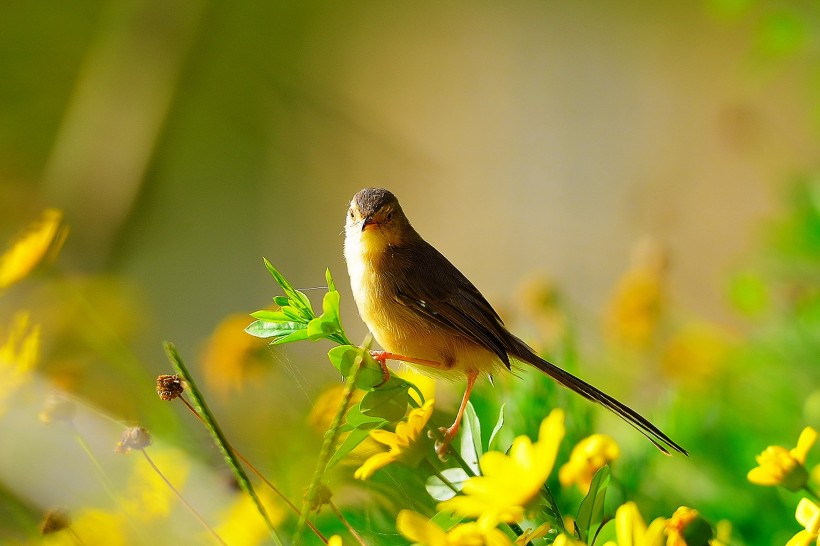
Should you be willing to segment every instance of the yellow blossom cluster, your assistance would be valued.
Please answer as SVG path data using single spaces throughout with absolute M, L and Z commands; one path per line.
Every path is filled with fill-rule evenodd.
M 769 446 L 761 454 L 756 457 L 759 466 L 750 470 L 747 477 L 749 481 L 758 485 L 771 486 L 780 485 L 791 491 L 797 491 L 807 486 L 809 474 L 805 467 L 806 459 L 808 452 L 817 440 L 818 434 L 812 427 L 806 427 L 800 435 L 796 447 L 790 450 L 780 446 Z

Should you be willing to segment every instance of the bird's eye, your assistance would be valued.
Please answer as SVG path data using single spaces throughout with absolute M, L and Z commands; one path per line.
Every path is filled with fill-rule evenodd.
M 354 213 L 352 209 L 349 209 L 348 214 L 349 218 L 352 219 L 354 218 Z
M 390 212 L 388 212 L 386 216 L 386 220 L 390 221 L 391 219 L 392 221 L 393 213 L 391 210 Z

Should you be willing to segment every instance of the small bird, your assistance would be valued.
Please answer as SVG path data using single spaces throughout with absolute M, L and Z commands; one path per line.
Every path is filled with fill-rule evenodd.
M 365 188 L 353 197 L 346 217 L 344 252 L 354 298 L 361 317 L 384 350 L 373 353 L 388 378 L 387 359 L 403 361 L 429 375 L 451 379 L 462 375 L 466 377 L 466 389 L 454 422 L 449 428 L 443 429 L 444 439 L 438 446 L 438 454 L 443 454 L 457 433 L 474 384 L 481 373 L 491 375 L 504 369 L 512 371 L 512 362 L 528 363 L 545 373 L 562 385 L 614 412 L 641 432 L 664 453 L 669 454 L 668 448 L 687 455 L 684 449 L 637 412 L 591 385 L 538 356 L 527 344 L 508 331 L 498 314 L 472 283 L 446 258 L 415 231 L 393 193 L 383 188 Z

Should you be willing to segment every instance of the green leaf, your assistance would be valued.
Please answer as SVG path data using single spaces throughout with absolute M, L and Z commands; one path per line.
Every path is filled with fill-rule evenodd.
M 274 340 L 272 344 L 277 345 L 293 342 L 300 341 L 308 338 L 307 329 L 303 327 L 302 329 L 296 330 L 278 339 Z
M 606 490 L 610 480 L 610 470 L 608 465 L 605 465 L 598 470 L 594 476 L 588 493 L 581 503 L 576 521 L 576 525 L 580 534 L 582 541 L 587 542 L 592 533 L 592 527 L 599 524 L 603 521 L 604 507 Z
M 364 424 L 360 427 L 350 432 L 327 463 L 327 469 L 329 469 L 340 461 L 367 438 L 371 430 L 375 430 L 383 427 L 387 423 L 383 421 L 379 423 Z
M 494 441 L 501 430 L 504 424 L 504 416 L 505 404 L 502 404 L 499 411 L 499 416 L 495 426 L 490 436 L 488 443 L 488 450 L 492 450 L 493 448 Z
M 306 326 L 302 323 L 287 322 L 281 323 L 273 323 L 260 320 L 256 320 L 244 329 L 249 334 L 261 338 L 277 338 L 286 336 L 299 331 L 305 331 L 305 337 L 308 337 L 305 330 Z
M 314 341 L 328 338 L 334 334 L 338 333 L 338 329 L 333 321 L 329 321 L 322 317 L 318 317 L 308 322 L 307 329 L 308 338 Z
M 381 417 L 375 416 L 370 416 L 363 413 L 362 412 L 358 403 L 349 409 L 346 418 L 346 423 L 353 428 L 359 428 L 365 425 L 369 425 L 375 423 L 382 423 L 386 425 L 387 421 Z
M 354 362 L 356 357 L 361 354 L 361 348 L 350 345 L 339 345 L 328 351 L 328 357 L 334 367 L 345 377 L 347 377 Z
M 289 304 L 289 298 L 286 296 L 274 296 L 273 298 L 274 304 L 280 307 L 281 307 L 285 306 Z
M 336 290 L 335 285 L 332 278 L 331 273 L 329 268 L 327 268 L 325 277 L 326 275 L 327 288 L 329 292 L 335 292 Z
M 349 377 L 354 363 L 357 357 L 361 356 L 362 360 L 358 374 L 354 381 L 354 385 L 361 390 L 370 390 L 384 382 L 383 373 L 380 367 L 370 355 L 368 351 L 358 347 L 350 345 L 340 345 L 328 351 L 328 357 L 335 368 L 345 377 Z M 396 387 L 396 383 L 390 383 L 389 381 L 384 386 Z
M 292 322 L 288 322 L 272 323 L 261 320 L 257 320 L 244 329 L 248 333 L 257 337 L 265 338 L 286 336 L 294 332 L 306 329 L 306 325 L 302 323 Z
M 281 311 L 264 310 L 260 310 L 250 314 L 251 317 L 267 322 L 277 323 L 278 322 L 287 322 L 292 320 L 292 318 Z
M 295 289 L 267 259 L 264 259 L 265 266 L 276 281 L 284 291 L 290 301 L 289 303 L 301 311 L 302 316 L 308 320 L 315 318 L 310 301 L 305 294 Z
M 343 333 L 340 322 L 339 313 L 340 296 L 338 292 L 335 291 L 326 293 L 323 299 L 323 311 L 322 315 L 310 321 L 308 328 L 310 339 L 315 340 L 325 338 L 329 338 L 335 334 Z
M 451 511 L 443 511 L 436 514 L 429 520 L 436 524 L 444 530 L 447 530 L 451 528 L 464 520 L 464 518 Z
M 260 320 L 256 320 L 249 325 L 245 328 L 245 332 L 253 336 L 261 338 L 266 338 L 274 336 L 268 332 L 271 328 L 271 324 Z
M 442 501 L 447 500 L 455 496 L 456 492 L 437 475 L 433 475 L 428 478 L 426 482 L 425 487 L 430 496 L 437 501 Z M 449 468 L 441 471 L 441 475 L 453 486 L 460 491 L 464 482 L 469 479 L 469 475 L 461 468 Z
M 461 439 L 461 456 L 470 468 L 478 473 L 478 461 L 483 453 L 480 422 L 472 404 L 468 401 L 463 418 L 461 429 L 462 434 Z
M 302 323 L 306 323 L 313 319 L 309 318 L 306 319 L 302 312 L 296 307 L 289 305 L 281 307 L 281 311 L 289 320 Z
M 400 388 L 382 389 L 381 388 L 366 393 L 359 405 L 362 413 L 371 417 L 380 417 L 388 421 L 393 422 L 401 420 L 407 412 L 409 401 L 409 396 L 407 388 Z

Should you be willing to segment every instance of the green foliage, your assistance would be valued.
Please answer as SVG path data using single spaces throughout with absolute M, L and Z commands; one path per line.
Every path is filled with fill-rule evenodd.
M 580 539 L 589 545 L 591 538 L 595 537 L 594 527 L 601 524 L 604 519 L 604 504 L 606 495 L 606 491 L 610 480 L 610 470 L 608 465 L 604 465 L 595 473 L 589 491 L 580 505 L 576 521 L 576 531 Z
M 214 440 L 242 490 L 246 492 L 251 498 L 267 526 L 274 544 L 281 545 L 282 543 L 268 514 L 242 466 L 239 462 L 213 414 L 207 404 L 195 382 L 173 344 L 165 341 L 164 347 L 169 360 L 181 379 L 186 382 L 189 394 L 200 417 Z
M 339 315 L 340 296 L 334 285 L 329 269 L 326 272 L 328 290 L 323 299 L 323 312 L 319 317 L 314 313 L 310 300 L 303 292 L 296 290 L 270 262 L 264 259 L 265 266 L 285 293 L 285 296 L 274 296 L 274 302 L 280 309 L 276 311 L 261 310 L 251 314 L 256 320 L 247 327 L 246 331 L 253 336 L 263 338 L 272 338 L 272 344 L 283 344 L 308 339 L 314 341 L 322 339 L 328 339 L 343 345 L 353 345 L 346 336 Z
M 315 341 L 325 339 L 340 344 L 327 352 L 329 360 L 345 379 L 352 380 L 355 387 L 366 392 L 360 402 L 349 409 L 339 431 L 349 433 L 330 459 L 328 467 L 334 466 L 368 437 L 370 431 L 398 422 L 405 416 L 409 408 L 418 404 L 410 395 L 411 389 L 423 404 L 424 398 L 420 390 L 410 382 L 392 375 L 386 378 L 384 370 L 374 359 L 367 348 L 354 346 L 348 339 L 340 320 L 340 297 L 328 268 L 326 272 L 327 290 L 324 296 L 322 315 L 316 316 L 308 297 L 294 287 L 267 259 L 265 266 L 286 295 L 272 298 L 279 310 L 261 310 L 251 314 L 256 320 L 246 328 L 247 332 L 256 337 L 272 339 L 271 343 L 276 345 L 305 340 Z

